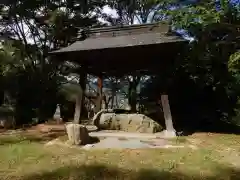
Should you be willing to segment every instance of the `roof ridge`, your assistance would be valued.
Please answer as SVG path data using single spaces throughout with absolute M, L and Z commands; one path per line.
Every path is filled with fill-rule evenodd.
M 149 23 L 141 24 L 127 25 L 123 25 L 111 26 L 96 28 L 92 28 L 85 30 L 88 34 L 101 33 L 106 32 L 117 31 L 132 30 L 144 28 L 149 28 L 151 31 L 151 28 L 158 27 L 162 25 L 166 26 L 170 26 L 166 23 L 162 22 L 158 22 L 154 23 Z M 81 34 L 84 29 L 81 29 L 80 27 L 78 34 Z M 169 28 L 170 30 L 170 27 Z

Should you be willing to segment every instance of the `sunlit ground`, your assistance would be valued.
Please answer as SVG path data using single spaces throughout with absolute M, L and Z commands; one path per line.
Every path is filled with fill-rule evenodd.
M 240 136 L 234 135 L 212 134 L 201 133 L 191 136 L 179 139 L 176 143 L 196 145 L 197 149 L 184 148 L 176 149 L 162 149 L 130 150 L 96 150 L 86 151 L 84 150 L 57 146 L 52 146 L 46 147 L 40 138 L 31 137 L 23 138 L 23 136 L 0 136 L 0 179 L 8 179 L 37 180 L 44 179 L 48 180 L 61 179 L 71 180 L 76 179 L 80 180 L 101 179 L 109 180 L 114 179 L 139 180 L 182 179 L 215 179 L 219 180 L 236 179 L 240 179 Z

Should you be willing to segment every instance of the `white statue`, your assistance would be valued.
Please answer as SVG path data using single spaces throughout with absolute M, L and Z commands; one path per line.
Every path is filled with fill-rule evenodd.
M 61 105 L 57 104 L 57 107 L 53 117 L 54 121 L 55 119 L 59 124 L 62 120 L 61 115 L 60 106 Z

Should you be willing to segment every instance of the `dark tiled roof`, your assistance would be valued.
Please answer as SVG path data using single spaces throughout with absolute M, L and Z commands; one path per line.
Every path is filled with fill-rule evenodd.
M 172 33 L 168 33 L 169 29 L 168 25 L 164 24 L 159 24 L 153 23 L 155 24 L 136 25 L 117 27 L 111 27 L 92 29 L 88 32 L 90 36 L 84 40 L 80 41 L 76 41 L 76 42 L 69 46 L 56 51 L 51 52 L 54 54 L 66 52 L 71 52 L 91 50 L 105 49 L 116 48 L 136 46 L 147 45 L 178 42 L 181 41 L 185 41 L 184 39 Z
M 168 43 L 180 41 L 183 41 L 183 39 L 176 36 L 165 36 L 160 33 L 146 33 L 144 34 L 133 35 L 129 35 L 114 37 L 107 37 L 91 39 L 87 39 L 83 41 L 78 41 L 67 47 L 54 52 L 54 53 L 63 52 L 69 52 L 78 51 L 91 50 L 100 49 L 113 48 L 126 47 L 144 45 L 159 44 L 164 43 Z

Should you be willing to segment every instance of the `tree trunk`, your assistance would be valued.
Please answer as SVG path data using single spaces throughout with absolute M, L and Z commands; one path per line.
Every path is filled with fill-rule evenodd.
M 102 104 L 102 88 L 103 84 L 102 80 L 103 82 L 102 77 L 98 77 L 98 88 L 97 92 L 98 94 L 96 106 L 96 112 L 99 112 L 101 110 Z
M 112 83 L 111 84 L 111 97 L 112 95 L 111 104 L 111 109 L 115 108 L 114 107 L 114 102 L 116 95 L 116 88 L 117 80 L 115 79 L 111 79 Z
M 117 96 L 116 94 L 115 99 L 116 108 L 119 108 L 119 105 Z
M 81 92 L 77 95 L 76 99 L 75 110 L 74 119 L 74 123 L 79 124 L 80 124 L 80 119 L 82 107 L 82 92 Z
M 130 80 L 129 82 L 128 97 L 128 101 L 130 108 L 130 110 L 132 113 L 136 113 L 137 109 L 136 110 L 137 100 L 137 86 L 139 82 L 137 79 L 137 77 L 133 77 L 132 83 Z
M 136 113 L 137 109 L 136 108 L 137 103 L 136 98 L 137 98 L 136 95 L 137 97 L 136 92 L 136 88 L 135 83 L 132 87 L 131 92 L 130 103 L 131 111 L 132 113 Z
M 109 97 L 108 99 L 106 95 L 104 95 L 103 101 L 105 108 L 106 109 L 110 108 L 108 107 L 109 103 Z
M 101 108 L 102 109 L 107 109 L 106 106 L 107 108 L 106 104 L 107 106 L 106 100 L 106 96 L 104 95 L 102 95 Z
M 81 118 L 83 117 L 84 103 L 85 98 L 84 100 L 84 98 L 86 86 L 86 81 L 87 75 L 84 69 L 84 68 L 83 66 L 80 70 L 80 79 L 79 83 L 81 88 L 81 92 L 77 95 L 75 109 L 74 119 L 74 123 L 79 124 L 81 123 Z
M 112 92 L 111 105 L 111 109 L 113 109 L 114 105 L 114 100 L 115 96 Z

